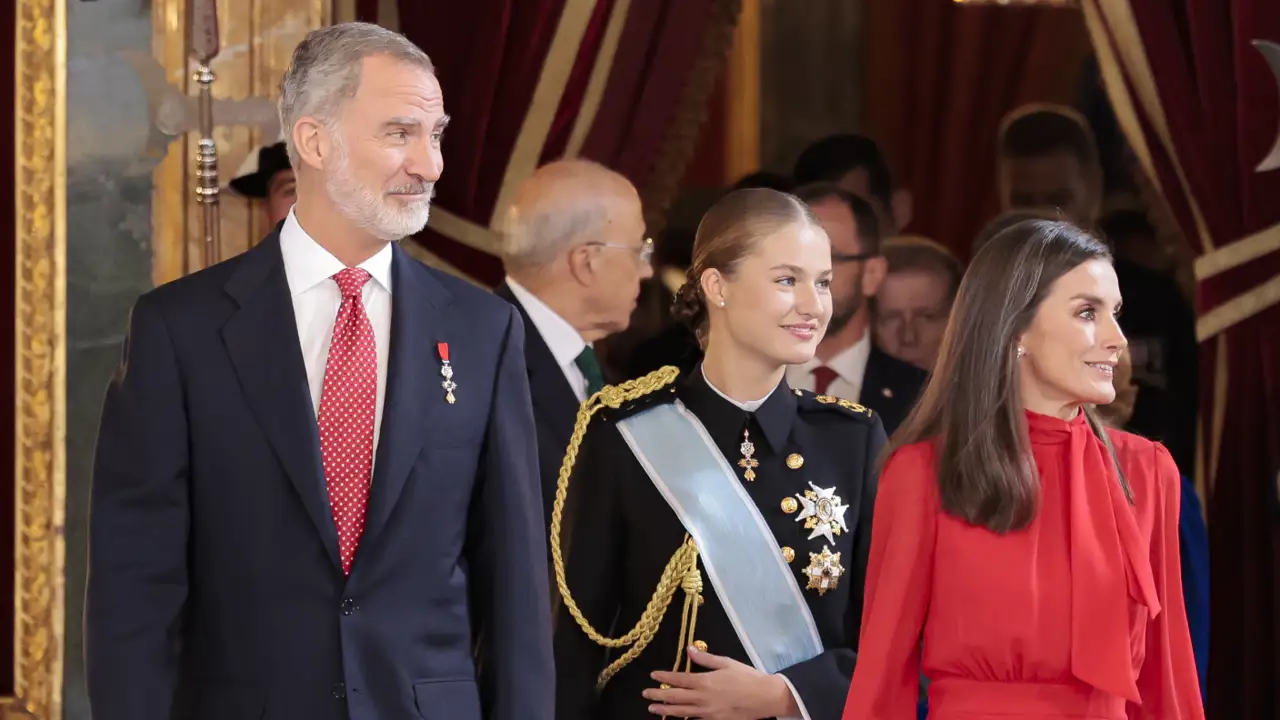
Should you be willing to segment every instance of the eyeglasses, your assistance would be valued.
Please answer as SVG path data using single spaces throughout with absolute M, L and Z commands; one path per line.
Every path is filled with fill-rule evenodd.
M 646 238 L 640 247 L 629 245 L 595 242 L 585 243 L 590 246 L 594 246 L 627 250 L 633 252 L 637 252 L 641 264 L 649 264 L 652 259 L 654 251 L 654 241 L 650 238 Z

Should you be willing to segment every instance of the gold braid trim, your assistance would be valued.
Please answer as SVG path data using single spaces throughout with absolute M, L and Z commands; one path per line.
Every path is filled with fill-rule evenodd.
M 701 602 L 701 575 L 697 568 L 697 547 L 688 538 L 673 555 L 663 572 L 654 593 L 637 623 L 629 632 L 618 638 L 608 638 L 594 628 L 579 609 L 567 585 L 560 537 L 563 514 L 570 479 L 580 446 L 594 414 L 607 407 L 615 410 L 623 404 L 659 390 L 675 381 L 679 373 L 678 368 L 666 366 L 646 376 L 614 386 L 606 386 L 588 399 L 580 407 L 571 439 L 559 474 L 550 527 L 550 544 L 556 582 L 565 607 L 580 627 L 592 641 L 606 648 L 629 647 L 627 651 L 602 671 L 597 682 L 597 688 L 601 688 L 620 670 L 637 657 L 652 640 L 677 590 L 686 589 L 685 625 L 690 619 L 690 597 L 695 604 Z M 696 605 L 693 617 L 696 623 Z

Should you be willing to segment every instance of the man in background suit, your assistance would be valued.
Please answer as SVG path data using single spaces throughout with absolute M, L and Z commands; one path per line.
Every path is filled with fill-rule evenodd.
M 807 363 L 788 367 L 787 378 L 792 387 L 837 396 L 858 402 L 879 414 L 888 434 L 893 433 L 913 407 L 927 376 L 924 370 L 890 356 L 872 343 L 870 303 L 886 276 L 887 264 L 881 252 L 882 239 L 877 211 L 869 201 L 829 183 L 815 183 L 796 188 L 795 195 L 808 204 L 824 227 L 831 242 L 833 270 L 832 293 L 833 314 L 826 334 L 813 359 Z
M 519 314 L 492 295 L 413 261 L 394 241 L 422 229 L 442 163 L 439 141 L 448 120 L 430 59 L 402 36 L 369 24 L 341 24 L 313 32 L 299 45 L 282 83 L 280 109 L 297 182 L 297 204 L 278 231 L 238 257 L 144 294 L 134 307 L 125 356 L 105 399 L 92 486 L 86 637 L 89 692 L 94 720 L 277 718 L 284 720 L 379 720 L 419 717 L 470 720 L 552 720 L 554 676 L 533 425 Z
M 887 159 L 877 143 L 869 137 L 851 133 L 828 136 L 811 143 L 798 155 L 791 177 L 796 186 L 818 183 L 830 183 L 871 203 L 879 221 L 880 233 L 884 238 L 900 235 L 911 221 L 913 202 L 911 193 L 907 189 L 895 186 Z
M 1191 468 L 1194 460 L 1198 389 L 1197 350 L 1194 312 L 1173 278 L 1117 255 L 1113 264 L 1125 302 L 1118 322 L 1126 337 L 1135 381 L 1141 388 L 1129 429 L 1166 445 L 1181 469 Z M 1003 208 L 1053 213 L 1093 232 L 1099 223 L 1103 199 L 1102 168 L 1095 139 L 1087 121 L 1073 108 L 1053 105 L 1028 105 L 1012 111 L 1002 124 L 999 137 L 999 193 Z M 1114 223 L 1104 222 L 1103 230 L 1119 230 Z
M 594 162 L 564 159 L 541 167 L 521 186 L 506 219 L 503 256 L 507 280 L 495 291 L 520 311 L 526 330 L 526 362 L 536 421 L 545 520 L 549 522 L 559 471 L 571 436 L 579 404 L 606 383 L 591 344 L 627 328 L 643 280 L 652 276 L 652 241 L 645 239 L 645 226 L 639 194 L 626 178 Z

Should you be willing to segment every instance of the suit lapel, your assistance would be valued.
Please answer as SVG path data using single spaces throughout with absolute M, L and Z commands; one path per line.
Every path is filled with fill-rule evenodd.
M 877 349 L 873 346 L 868 357 L 859 396 L 856 401 L 864 405 L 881 399 L 881 393 L 885 379 L 883 365 L 879 361 Z
M 240 310 L 222 327 L 222 337 L 248 403 L 312 519 L 335 566 L 340 567 L 336 532 L 324 485 L 317 426 L 299 341 L 298 332 L 277 234 L 273 234 L 249 252 L 224 289 L 240 304 Z
M 552 430 L 558 443 L 567 447 L 573 428 L 579 403 L 569 383 L 549 347 L 526 311 L 504 282 L 495 292 L 516 307 L 524 321 L 526 342 L 526 364 L 530 382 L 531 396 L 535 411 Z
M 385 525 L 402 491 L 413 464 L 431 427 L 438 422 L 432 416 L 443 404 L 436 343 L 448 341 L 439 312 L 450 303 L 451 296 L 427 271 L 395 244 L 392 268 L 392 310 L 387 382 L 379 443 L 376 449 L 375 466 L 364 534 L 360 547 L 370 547 Z

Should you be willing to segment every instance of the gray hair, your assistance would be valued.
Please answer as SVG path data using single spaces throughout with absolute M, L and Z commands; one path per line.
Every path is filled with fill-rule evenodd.
M 290 65 L 281 82 L 278 106 L 281 126 L 291 164 L 298 168 L 300 160 L 293 138 L 293 127 L 300 118 L 309 116 L 332 126 L 345 102 L 356 95 L 361 79 L 362 61 L 368 57 L 382 55 L 423 69 L 434 74 L 434 67 L 429 57 L 418 47 L 399 33 L 368 23 L 341 23 L 310 32 L 294 50 Z
M 609 220 L 609 204 L 589 200 L 572 204 L 568 209 L 559 204 L 543 209 L 534 209 L 530 212 L 523 212 L 517 207 L 511 207 L 505 218 L 502 248 L 504 264 L 510 269 L 542 267 L 552 264 L 558 257 L 569 249 L 604 232 Z

